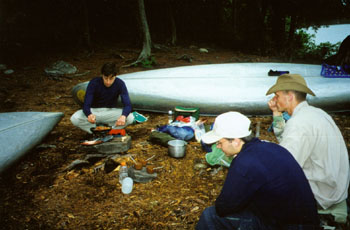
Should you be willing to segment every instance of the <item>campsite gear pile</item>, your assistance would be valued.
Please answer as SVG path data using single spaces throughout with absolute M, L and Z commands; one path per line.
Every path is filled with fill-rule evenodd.
M 82 145 L 87 146 L 93 146 L 99 153 L 108 154 L 113 154 L 126 152 L 131 146 L 131 138 L 128 134 L 127 136 L 125 129 L 117 129 L 114 127 L 112 127 L 104 125 L 98 125 L 95 127 L 91 128 L 91 130 L 93 134 L 93 140 L 91 141 L 85 141 L 81 143 Z
M 174 110 L 174 117 L 169 118 L 169 124 L 162 126 L 157 128 L 156 131 L 168 134 L 176 139 L 183 140 L 190 140 L 194 137 L 200 137 L 204 132 L 205 134 L 204 126 L 201 125 L 203 121 L 199 121 L 199 108 L 187 108 L 176 106 Z M 168 116 L 171 116 L 170 109 Z
M 174 112 L 171 110 L 169 110 L 168 117 L 169 122 L 167 125 L 161 126 L 151 132 L 149 139 L 149 141 L 163 146 L 168 148 L 168 152 L 169 156 L 176 158 L 181 158 L 185 157 L 186 153 L 186 146 L 188 141 L 194 138 L 201 143 L 202 147 L 207 153 L 205 156 L 207 163 L 212 166 L 217 165 L 229 167 L 233 159 L 232 157 L 227 157 L 221 149 L 216 148 L 216 144 L 211 145 L 207 145 L 201 142 L 201 138 L 204 133 L 209 130 L 213 128 L 209 126 L 204 124 L 207 120 L 199 120 L 199 108 L 187 108 L 178 106 L 174 108 Z M 170 118 L 171 114 L 174 116 Z

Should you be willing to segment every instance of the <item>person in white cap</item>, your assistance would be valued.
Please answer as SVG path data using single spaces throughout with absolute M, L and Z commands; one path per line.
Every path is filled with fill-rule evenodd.
M 346 200 L 348 195 L 349 181 L 350 176 L 348 151 L 343 137 L 338 127 L 330 115 L 324 111 L 308 104 L 306 100 L 307 93 L 315 97 L 315 93 L 308 87 L 304 78 L 298 74 L 285 74 L 278 77 L 276 83 L 268 91 L 266 95 L 274 93 L 275 95 L 268 103 L 269 106 L 273 113 L 273 129 L 280 145 L 289 150 L 303 169 L 311 187 L 318 204 L 321 216 L 328 214 L 331 220 L 335 226 L 345 223 L 347 219 L 347 207 Z M 285 110 L 291 117 L 286 123 L 283 119 L 282 114 Z
M 239 112 L 228 112 L 218 116 L 215 120 L 213 130 L 203 135 L 202 141 L 208 144 L 215 143 L 228 156 L 235 156 L 230 166 L 221 192 L 215 202 L 215 206 L 208 207 L 203 212 L 196 226 L 196 230 L 209 229 L 238 229 L 242 230 L 249 229 L 271 230 L 290 229 L 319 229 L 320 225 L 317 213 L 316 203 L 309 184 L 300 166 L 289 152 L 278 144 L 262 141 L 252 135 L 250 128 L 250 120 Z

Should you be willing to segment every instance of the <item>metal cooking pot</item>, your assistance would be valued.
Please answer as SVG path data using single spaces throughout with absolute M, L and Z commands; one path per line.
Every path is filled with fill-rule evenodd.
M 185 156 L 186 148 L 186 144 L 188 143 L 182 140 L 172 140 L 168 142 L 168 152 L 171 157 L 177 158 L 181 158 Z

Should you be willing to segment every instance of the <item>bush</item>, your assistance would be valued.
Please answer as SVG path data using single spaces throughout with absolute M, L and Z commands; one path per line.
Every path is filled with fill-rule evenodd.
M 320 43 L 319 45 L 316 45 L 314 40 L 315 36 L 314 34 L 308 34 L 304 31 L 299 29 L 296 33 L 296 43 L 294 56 L 299 59 L 321 61 L 335 54 L 338 50 L 341 43 L 341 42 L 335 43 L 337 44 L 332 44 L 328 42 L 324 43 Z

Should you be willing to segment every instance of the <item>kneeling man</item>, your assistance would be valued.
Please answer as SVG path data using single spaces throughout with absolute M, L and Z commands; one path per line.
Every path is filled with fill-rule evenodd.
M 284 148 L 278 144 L 262 141 L 252 135 L 250 128 L 250 120 L 245 116 L 237 112 L 228 112 L 218 116 L 215 121 L 213 129 L 202 137 L 202 141 L 209 144 L 216 142 L 218 148 L 222 149 L 226 156 L 236 156 L 231 164 L 221 192 L 217 198 L 214 205 L 204 210 L 195 229 L 241 229 L 267 229 L 271 230 L 292 229 L 320 229 L 316 203 L 308 181 L 305 176 L 303 171 L 292 155 Z

